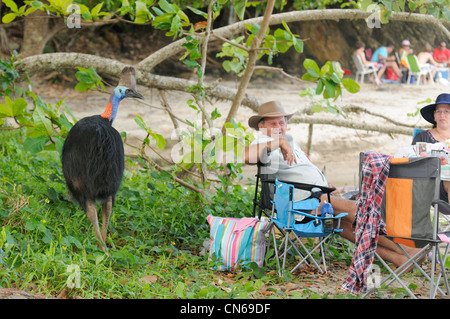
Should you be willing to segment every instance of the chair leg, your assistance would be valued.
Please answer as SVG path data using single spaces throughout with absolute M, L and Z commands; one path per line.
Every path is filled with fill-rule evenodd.
M 417 299 L 417 298 L 414 294 L 400 279 L 394 270 L 392 270 L 386 262 L 375 252 L 375 256 L 390 273 L 390 275 L 383 280 L 380 284 L 381 287 L 391 276 L 392 276 L 396 278 L 396 279 L 405 290 L 413 299 Z M 363 296 L 363 298 L 367 296 L 371 293 L 377 288 L 375 287 L 366 292 Z M 387 287 L 390 283 L 385 286 Z
M 286 234 L 284 239 L 285 243 L 284 241 L 285 247 L 284 251 L 283 266 L 282 268 L 284 271 L 285 267 L 287 254 L 288 250 L 287 252 L 287 246 L 289 238 L 289 232 L 286 232 Z
M 450 246 L 449 244 L 446 244 L 446 246 L 445 251 L 443 255 L 439 254 L 440 262 L 440 271 L 442 274 L 443 280 L 445 284 L 446 292 L 447 290 L 447 295 L 450 295 L 450 289 L 446 271 L 445 262 L 446 262 Z
M 323 245 L 323 242 L 321 242 L 320 247 L 322 262 L 325 274 L 327 271 L 325 256 L 325 253 Z
M 301 260 L 291 271 L 292 272 L 293 272 L 302 264 L 309 259 L 319 271 L 321 274 L 325 272 L 327 272 L 326 265 L 325 256 L 323 248 L 323 244 L 325 241 L 329 236 L 325 237 L 320 238 L 320 242 L 314 247 L 312 249 L 308 250 L 301 241 L 297 237 L 297 241 L 302 248 L 307 254 Z M 314 258 L 312 258 L 312 254 L 319 249 L 320 249 L 321 256 L 324 267 L 324 269 L 318 264 Z
M 432 259 L 431 275 L 431 279 L 430 284 L 431 282 L 432 288 L 430 285 L 430 299 L 434 299 L 436 295 L 438 290 L 442 295 L 446 295 L 443 290 L 439 288 L 439 284 L 442 278 L 445 285 L 445 289 L 448 295 L 450 295 L 450 290 L 448 281 L 447 277 L 445 264 L 447 255 L 448 255 L 449 245 L 447 244 L 443 256 L 440 252 L 439 245 L 434 245 L 432 255 L 433 261 Z M 438 258 L 439 268 L 439 273 L 437 276 L 436 280 L 434 280 L 434 275 L 437 267 L 436 262 L 436 257 Z
M 279 277 L 283 276 L 282 275 L 280 266 L 279 255 L 279 251 L 277 246 L 276 241 L 275 227 L 272 227 L 272 234 L 274 247 L 275 253 L 275 257 L 277 262 L 277 266 Z

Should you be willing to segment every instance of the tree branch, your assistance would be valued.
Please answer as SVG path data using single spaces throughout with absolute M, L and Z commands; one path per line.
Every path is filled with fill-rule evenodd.
M 122 70 L 127 64 L 108 58 L 93 55 L 78 53 L 50 53 L 31 56 L 23 59 L 18 67 L 18 71 L 22 73 L 27 73 L 31 76 L 39 72 L 56 71 L 66 68 L 73 69 L 78 65 L 85 68 L 94 67 L 99 74 L 106 75 L 112 77 L 119 78 Z M 136 68 L 136 79 L 137 83 L 146 87 L 167 90 L 175 90 L 185 92 L 189 92 L 188 87 L 196 86 L 196 82 L 178 78 L 156 75 L 140 71 L 140 69 Z M 206 93 L 219 99 L 228 100 L 232 101 L 236 94 L 236 90 L 228 88 L 215 84 L 206 84 L 204 85 Z M 259 100 L 245 93 L 242 103 L 256 112 L 260 104 Z
M 324 117 L 303 114 L 299 115 L 294 115 L 289 121 L 289 123 L 296 123 L 319 124 L 350 128 L 358 130 L 367 131 L 374 131 L 383 133 L 388 134 L 399 134 L 412 136 L 412 132 L 413 128 L 404 126 L 385 124 L 378 124 L 370 123 L 363 121 L 356 121 L 353 119 L 346 119 L 335 117 Z

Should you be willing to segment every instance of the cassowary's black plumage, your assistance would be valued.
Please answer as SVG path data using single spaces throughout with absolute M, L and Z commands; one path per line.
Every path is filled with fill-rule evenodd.
M 123 143 L 120 135 L 108 119 L 104 118 L 99 115 L 87 117 L 77 122 L 68 135 L 64 145 L 62 159 L 64 171 L 64 176 L 67 182 L 67 185 L 72 195 L 79 203 L 85 211 L 87 200 L 96 200 L 104 202 L 111 196 L 114 204 L 115 195 L 120 185 L 124 168 L 124 152 Z
M 120 135 L 116 129 L 111 126 L 116 115 L 118 106 L 122 99 L 128 97 L 143 98 L 140 94 L 136 92 L 135 75 L 135 70 L 129 66 L 122 71 L 120 84 L 113 92 L 105 111 L 102 115 L 97 115 L 84 118 L 77 122 L 69 132 L 63 147 L 62 158 L 63 173 L 69 190 L 72 195 L 79 203 L 92 223 L 98 240 L 103 244 L 102 249 L 106 250 L 105 242 L 109 220 L 117 191 L 120 185 L 124 169 L 124 152 L 123 143 Z M 101 234 L 98 224 L 96 201 L 100 201 L 102 205 L 103 224 Z

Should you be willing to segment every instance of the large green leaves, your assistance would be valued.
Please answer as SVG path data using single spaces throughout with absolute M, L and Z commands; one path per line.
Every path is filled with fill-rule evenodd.
M 75 75 L 77 80 L 79 81 L 75 87 L 76 90 L 83 91 L 93 90 L 98 88 L 99 87 L 103 90 L 104 90 L 104 86 L 101 78 L 94 69 L 93 67 L 88 68 L 88 69 L 81 67 L 77 67 L 78 71 Z
M 20 115 L 24 111 L 27 106 L 27 102 L 22 98 L 15 99 L 13 102 L 9 96 L 5 96 L 5 104 L 0 104 L 0 117 L 15 117 Z
M 360 87 L 354 80 L 347 78 L 343 78 L 344 73 L 339 64 L 328 61 L 320 68 L 314 60 L 309 59 L 305 59 L 303 66 L 307 72 L 302 77 L 303 80 L 317 83 L 315 94 L 319 95 L 323 94 L 323 97 L 327 99 L 332 99 L 336 100 L 342 93 L 342 88 L 344 88 L 351 93 L 355 93 L 359 91 Z

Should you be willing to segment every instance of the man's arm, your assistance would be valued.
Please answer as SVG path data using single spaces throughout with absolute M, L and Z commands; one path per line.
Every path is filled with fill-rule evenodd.
M 274 141 L 250 145 L 245 148 L 244 153 L 244 162 L 248 164 L 257 164 L 266 148 L 268 152 L 270 152 L 280 148 L 284 158 L 288 163 L 288 165 L 293 165 L 291 164 L 296 163 L 296 159 L 293 153 L 293 151 L 290 145 L 286 140 L 282 139 L 275 139 Z

